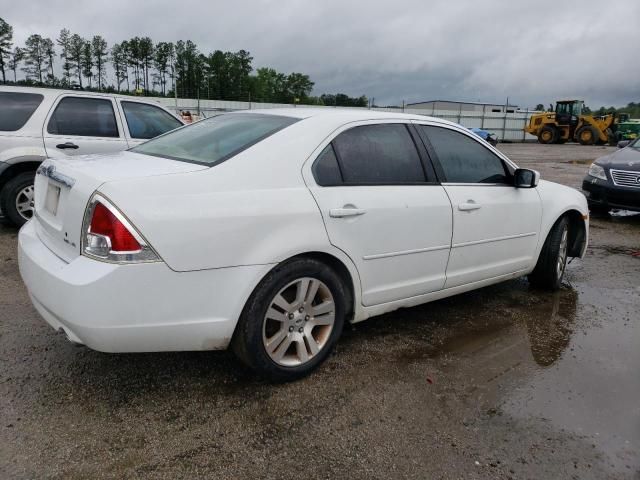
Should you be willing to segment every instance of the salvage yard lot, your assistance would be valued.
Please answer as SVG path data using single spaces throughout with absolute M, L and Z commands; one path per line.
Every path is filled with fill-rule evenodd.
M 258 380 L 227 352 L 109 355 L 73 346 L 57 335 L 35 314 L 19 276 L 16 256 L 17 230 L 0 227 L 0 478 L 345 478 L 638 478 L 640 474 L 640 377 L 637 370 L 640 363 L 640 256 L 640 214 L 623 214 L 592 218 L 588 257 L 570 263 L 564 288 L 554 294 L 531 290 L 525 279 L 516 280 L 419 307 L 402 310 L 346 328 L 336 352 L 318 372 L 299 382 L 274 386 Z M 578 188 L 589 163 L 613 148 L 570 145 L 503 144 L 499 147 L 521 166 L 539 170 L 543 178 Z

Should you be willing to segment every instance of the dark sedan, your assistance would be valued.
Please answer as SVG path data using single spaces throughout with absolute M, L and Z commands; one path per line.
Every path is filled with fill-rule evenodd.
M 583 181 L 582 188 L 587 196 L 589 206 L 592 211 L 607 212 L 612 209 L 622 209 L 640 211 L 640 138 L 637 138 L 626 146 L 611 154 L 597 159 L 590 167 L 587 175 Z

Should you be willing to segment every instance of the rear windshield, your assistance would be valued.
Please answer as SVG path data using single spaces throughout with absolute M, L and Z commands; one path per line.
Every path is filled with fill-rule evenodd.
M 202 164 L 210 166 L 220 163 L 271 135 L 296 122 L 298 119 L 289 117 L 263 114 L 225 114 L 204 120 L 153 139 L 132 149 L 135 152 L 177 160 Z
M 43 100 L 43 95 L 39 94 L 15 92 L 0 92 L 0 131 L 16 131 L 22 128 Z

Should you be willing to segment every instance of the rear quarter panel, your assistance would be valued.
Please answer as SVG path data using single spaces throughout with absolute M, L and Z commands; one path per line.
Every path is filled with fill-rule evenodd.
M 313 129 L 297 128 L 293 125 L 285 136 L 280 132 L 222 163 L 206 170 L 189 173 L 110 182 L 100 187 L 100 191 L 115 203 L 140 231 L 173 270 L 185 271 L 243 265 L 272 264 L 304 251 L 327 251 L 330 245 L 318 207 L 302 179 L 301 166 L 322 138 Z

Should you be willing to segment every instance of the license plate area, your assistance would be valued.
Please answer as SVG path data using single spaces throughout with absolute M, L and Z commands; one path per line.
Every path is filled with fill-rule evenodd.
M 59 186 L 49 183 L 47 187 L 47 190 L 44 205 L 44 209 L 54 216 L 58 215 L 57 214 L 60 196 L 61 190 Z

